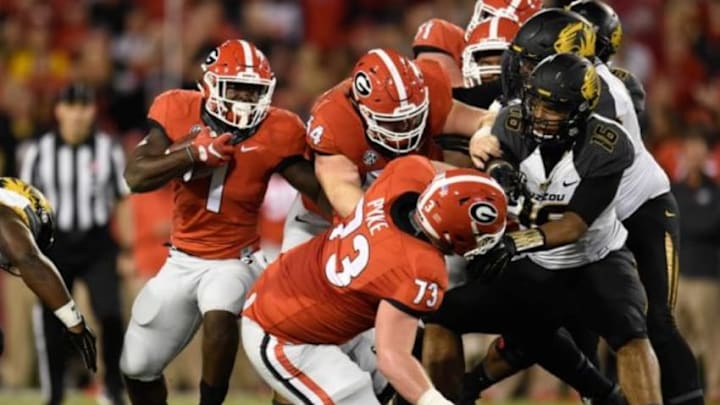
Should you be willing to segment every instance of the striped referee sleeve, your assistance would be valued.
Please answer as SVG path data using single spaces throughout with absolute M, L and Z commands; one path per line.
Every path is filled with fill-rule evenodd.
M 24 154 L 20 158 L 19 176 L 22 181 L 29 184 L 35 185 L 39 182 L 38 175 L 39 147 L 37 141 L 29 141 L 26 146 Z
M 112 142 L 111 158 L 112 162 L 111 173 L 111 179 L 115 196 L 118 199 L 124 198 L 130 194 L 130 190 L 123 175 L 126 165 L 125 151 L 120 143 L 116 141 Z

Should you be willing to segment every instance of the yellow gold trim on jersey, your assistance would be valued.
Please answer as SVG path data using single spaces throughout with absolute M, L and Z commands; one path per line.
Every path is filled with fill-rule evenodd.
M 557 53 L 574 53 L 584 57 L 592 57 L 595 53 L 595 32 L 589 25 L 582 22 L 570 23 L 561 30 L 554 44 L 554 48 Z
M 679 266 L 679 257 L 674 245 L 672 237 L 667 231 L 665 234 L 665 242 L 666 264 L 667 269 L 668 307 L 672 310 L 675 308 L 678 290 Z
M 621 24 L 617 24 L 619 25 L 613 31 L 611 35 L 610 41 L 614 52 L 615 51 L 621 46 L 622 40 L 623 33 Z
M 520 53 L 522 52 L 524 48 L 523 47 L 516 44 L 512 44 L 511 47 L 512 50 L 516 52 Z

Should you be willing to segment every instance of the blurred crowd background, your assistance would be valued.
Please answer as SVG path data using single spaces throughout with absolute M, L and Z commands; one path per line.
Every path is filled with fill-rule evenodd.
M 444 18 L 464 28 L 472 12 L 474 0 L 223 0 L 1 0 L 0 5 L 0 176 L 16 176 L 23 156 L 23 143 L 54 126 L 53 105 L 59 87 L 79 79 L 93 86 L 98 94 L 98 127 L 116 136 L 129 150 L 142 137 L 147 108 L 155 95 L 168 88 L 195 88 L 201 62 L 212 48 L 226 39 L 240 37 L 253 41 L 265 52 L 278 79 L 273 104 L 295 111 L 305 119 L 314 99 L 347 75 L 357 57 L 372 47 L 392 47 L 410 55 L 410 44 L 419 24 L 430 17 Z M 711 327 L 720 324 L 720 197 L 717 189 L 720 167 L 720 0 L 609 0 L 623 21 L 623 45 L 614 63 L 630 70 L 640 78 L 647 89 L 647 109 L 642 118 L 645 140 L 672 179 L 678 192 L 688 194 L 680 206 L 702 215 L 698 221 L 681 215 L 683 238 L 678 322 L 694 349 L 707 361 L 720 344 L 720 334 Z M 170 194 L 163 190 L 151 194 L 130 197 L 133 210 L 135 250 L 119 255 L 119 270 L 127 287 L 125 307 L 129 307 L 136 289 L 161 266 L 165 256 L 162 245 L 169 232 Z M 34 300 L 28 295 L 18 297 L 18 281 L 4 276 L 1 321 L 8 335 L 0 382 L 5 388 L 21 388 L 36 385 L 29 310 Z M 293 192 L 279 179 L 272 182 L 261 227 L 268 247 L 279 244 L 282 221 Z M 195 387 L 199 367 L 183 367 L 186 377 L 169 377 L 173 385 Z M 245 363 L 237 364 L 237 386 L 261 390 L 258 380 L 246 374 Z M 708 392 L 720 398 L 720 369 L 709 371 Z M 700 303 L 691 288 L 707 289 Z M 720 368 L 719 362 L 706 361 L 706 369 Z M 185 361 L 198 361 L 191 349 Z

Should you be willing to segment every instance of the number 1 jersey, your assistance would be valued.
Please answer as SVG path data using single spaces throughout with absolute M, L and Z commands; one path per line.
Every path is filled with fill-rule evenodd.
M 355 211 L 340 224 L 280 256 L 259 278 L 247 299 L 244 315 L 256 321 L 268 333 L 294 343 L 341 344 L 373 326 L 378 306 L 381 300 L 386 300 L 397 308 L 414 316 L 434 311 L 439 307 L 447 287 L 447 277 L 443 256 L 436 247 L 399 229 L 393 219 L 392 211 L 403 204 L 415 204 L 416 198 L 432 180 L 436 173 L 428 159 L 420 156 L 408 156 L 395 159 L 389 163 L 376 181 L 367 191 L 356 207 Z
M 305 151 L 305 130 L 302 122 L 296 114 L 271 106 L 266 117 L 252 137 L 235 146 L 235 154 L 227 165 L 214 169 L 211 176 L 194 179 L 186 182 L 180 179 L 173 180 L 173 217 L 171 239 L 172 244 L 184 252 L 206 259 L 221 259 L 236 258 L 256 250 L 259 246 L 257 227 L 259 212 L 269 180 L 273 172 L 280 171 L 288 164 L 302 157 Z M 148 115 L 151 126 L 159 127 L 173 143 L 179 141 L 197 127 L 204 126 L 201 116 L 203 101 L 200 91 L 172 90 L 159 95 L 151 105 Z

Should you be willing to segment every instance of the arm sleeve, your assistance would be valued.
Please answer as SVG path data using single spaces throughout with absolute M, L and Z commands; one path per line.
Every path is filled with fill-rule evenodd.
M 615 197 L 619 185 L 622 178 L 623 172 L 621 171 L 600 177 L 594 177 L 582 179 L 568 205 L 568 210 L 577 213 L 589 227 L 598 216 L 608 207 Z

